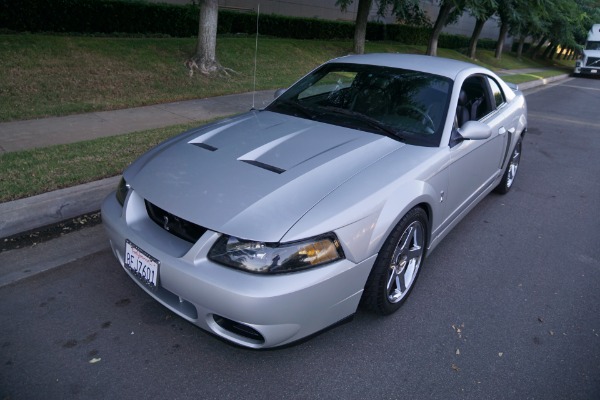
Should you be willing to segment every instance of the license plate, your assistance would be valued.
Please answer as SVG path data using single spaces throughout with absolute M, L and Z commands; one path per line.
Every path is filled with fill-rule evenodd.
M 160 262 L 156 259 L 128 240 L 126 240 L 125 257 L 125 265 L 129 270 L 133 272 L 136 277 L 144 283 L 152 288 L 157 287 L 158 273 Z
M 591 72 L 592 73 L 597 73 L 597 70 L 596 69 L 592 69 Z

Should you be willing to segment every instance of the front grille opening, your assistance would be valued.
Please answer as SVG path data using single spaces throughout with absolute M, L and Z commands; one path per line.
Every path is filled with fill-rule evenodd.
M 213 315 L 213 319 L 219 326 L 225 330 L 237 335 L 251 340 L 256 343 L 261 344 L 265 342 L 264 338 L 258 331 L 251 327 L 234 321 L 218 315 Z
M 600 63 L 597 62 L 600 61 L 600 58 L 596 57 L 588 57 L 586 66 L 600 66 L 600 65 L 595 64 L 597 63 L 600 64 Z
M 145 204 L 148 215 L 155 223 L 163 229 L 176 236 L 191 243 L 196 243 L 201 236 L 208 230 L 203 227 L 176 216 L 160 208 L 145 200 Z

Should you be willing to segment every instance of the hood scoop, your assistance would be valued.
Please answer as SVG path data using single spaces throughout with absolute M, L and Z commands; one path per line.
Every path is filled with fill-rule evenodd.
M 195 143 L 189 142 L 192 144 L 196 146 L 212 152 L 217 150 L 217 148 L 213 146 L 209 145 L 205 143 Z
M 237 158 L 237 160 L 280 174 L 296 167 L 324 154 L 332 151 L 355 140 L 357 137 L 352 137 L 346 133 L 333 129 L 324 134 L 322 130 L 314 125 L 294 131 L 286 135 L 266 143 L 261 146 L 256 148 Z
M 244 121 L 250 117 L 246 118 L 242 118 L 230 123 L 221 126 L 215 129 L 213 129 L 195 138 L 188 142 L 188 143 L 212 152 L 218 150 L 218 148 L 207 143 L 205 143 L 221 132 L 226 130 Z
M 286 171 L 285 170 L 277 167 L 254 160 L 239 160 L 246 163 L 266 170 L 272 172 L 279 174 L 280 174 Z

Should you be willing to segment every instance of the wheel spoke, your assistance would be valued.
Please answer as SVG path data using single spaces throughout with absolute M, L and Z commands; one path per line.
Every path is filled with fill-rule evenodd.
M 406 294 L 412 285 L 421 261 L 423 253 L 423 229 L 421 225 L 417 223 L 413 223 L 406 228 L 401 237 L 394 252 L 389 269 L 389 274 L 386 287 L 386 293 L 390 302 L 395 303 L 401 300 Z
M 408 264 L 406 268 L 405 276 L 408 277 L 409 281 L 408 283 L 410 283 L 414 278 L 419 260 L 415 259 L 412 259 Z
M 411 238 L 412 240 L 413 233 L 415 230 L 413 226 L 410 226 L 405 232 L 401 240 L 401 245 L 399 246 L 400 252 L 400 253 L 404 253 L 407 249 L 409 245 Z
M 397 290 L 398 288 L 400 292 L 399 294 L 404 294 L 407 288 L 405 279 L 406 269 L 405 267 L 397 276 L 396 282 L 397 286 Z
M 413 229 L 413 236 L 411 241 L 411 245 L 407 252 L 407 256 L 409 261 L 411 261 L 415 259 L 420 258 L 422 254 L 422 247 L 420 243 L 419 230 L 415 229 Z
M 394 281 L 396 276 L 397 276 L 395 267 L 390 273 L 390 275 L 386 286 L 388 294 L 390 293 L 392 286 L 393 281 Z

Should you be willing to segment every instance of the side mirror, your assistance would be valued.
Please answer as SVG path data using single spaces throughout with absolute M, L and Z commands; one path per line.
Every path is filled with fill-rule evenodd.
M 274 94 L 274 97 L 275 99 L 282 95 L 287 89 L 281 88 L 277 90 L 276 90 Z
M 482 140 L 487 139 L 491 137 L 492 131 L 491 127 L 485 124 L 478 121 L 467 121 L 464 125 L 457 130 L 463 140 Z

